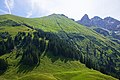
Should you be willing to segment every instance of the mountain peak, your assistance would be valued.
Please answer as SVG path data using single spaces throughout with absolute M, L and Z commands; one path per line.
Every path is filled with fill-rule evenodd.
M 90 20 L 88 15 L 86 14 L 81 18 L 82 19 L 77 22 L 79 23 L 86 26 L 90 26 Z
M 52 17 L 52 18 L 69 18 L 66 15 L 63 14 L 56 14 L 54 13 L 48 16 L 48 17 Z M 47 17 L 47 16 L 46 17 Z
M 82 18 L 83 19 L 89 19 L 89 17 L 86 13 Z
M 110 17 L 106 17 L 103 19 L 115 19 L 113 18 L 109 16 Z
M 88 15 L 86 13 L 82 18 L 81 20 L 77 21 L 78 23 L 83 25 L 86 26 L 90 27 L 91 26 L 95 26 L 99 27 L 112 31 L 120 31 L 119 24 L 120 26 L 120 21 L 111 17 L 110 16 L 103 19 L 98 16 L 94 16 L 93 18 L 89 19 Z
M 111 17 L 107 17 L 103 19 L 106 21 L 111 22 L 119 21 Z
M 91 20 L 96 20 L 94 21 L 98 20 L 102 20 L 103 19 L 98 16 L 93 16 L 95 17 L 91 18 Z

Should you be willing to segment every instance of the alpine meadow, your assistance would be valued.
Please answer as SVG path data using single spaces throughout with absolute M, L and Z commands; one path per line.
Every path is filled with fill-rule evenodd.
M 69 18 L 63 14 L 53 14 L 39 18 L 26 18 L 8 14 L 4 15 L 0 15 L 0 80 L 116 80 L 120 78 L 120 46 L 117 42 L 113 41 L 109 38 L 98 33 L 92 29 L 77 23 L 72 19 Z

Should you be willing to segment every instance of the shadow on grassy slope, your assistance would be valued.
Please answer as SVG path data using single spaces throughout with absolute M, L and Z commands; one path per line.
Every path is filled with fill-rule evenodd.
M 33 70 L 36 66 L 36 65 L 31 66 L 27 65 L 24 65 L 20 64 L 19 66 L 18 64 L 18 69 L 17 73 L 27 73 Z
M 0 59 L 0 75 L 4 74 L 6 71 L 8 67 L 8 63 L 3 59 Z

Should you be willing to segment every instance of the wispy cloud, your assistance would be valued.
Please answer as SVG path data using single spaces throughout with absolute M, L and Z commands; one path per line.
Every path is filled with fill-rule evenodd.
M 30 18 L 28 17 L 32 16 L 32 10 L 28 12 L 27 11 L 27 16 L 25 17 Z
M 5 2 L 4 2 L 8 10 L 8 13 L 11 14 L 11 10 L 14 6 L 14 0 L 5 0 Z
M 7 14 L 8 12 L 4 10 L 0 9 L 0 12 Z
M 31 10 L 27 12 L 27 16 L 25 17 L 30 18 L 28 17 L 32 16 L 34 7 L 34 0 L 31 0 L 30 5 L 31 3 Z
M 55 5 L 52 3 L 56 1 L 57 0 L 29 0 L 31 7 L 31 8 L 27 13 L 26 17 L 30 17 L 35 14 L 36 16 L 36 14 L 41 16 L 44 15 L 49 14 L 51 7 L 51 6 Z

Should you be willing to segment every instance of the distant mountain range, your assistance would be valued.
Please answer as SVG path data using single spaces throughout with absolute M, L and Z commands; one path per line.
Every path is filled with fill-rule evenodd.
M 90 19 L 86 13 L 82 18 L 83 19 L 76 21 L 81 24 L 89 27 L 94 26 L 95 26 L 107 29 L 111 31 L 120 31 L 120 21 L 115 19 L 111 17 L 107 17 L 103 19 L 97 16 L 94 17 Z
M 86 14 L 80 19 L 82 20 L 78 20 L 77 23 L 78 23 L 91 28 L 92 27 L 94 27 L 94 29 L 92 29 L 99 33 L 105 35 L 103 36 L 108 36 L 112 37 L 116 39 L 119 39 L 120 41 L 120 21 L 115 19 L 111 17 L 107 17 L 103 19 L 97 16 L 94 16 L 94 17 L 90 19 L 88 15 Z

